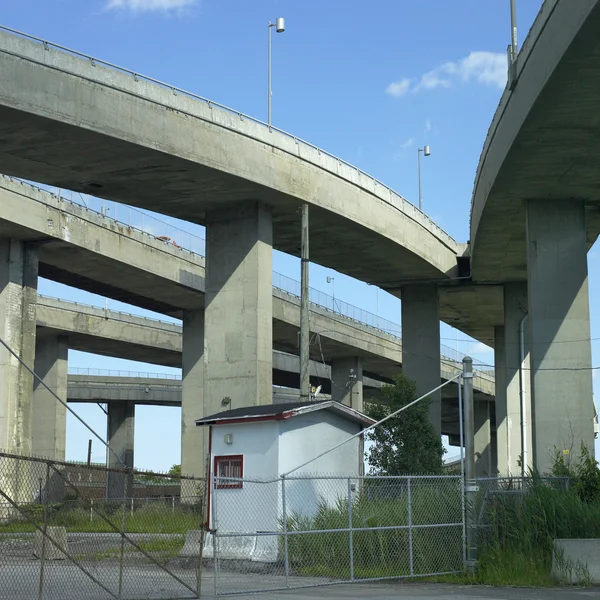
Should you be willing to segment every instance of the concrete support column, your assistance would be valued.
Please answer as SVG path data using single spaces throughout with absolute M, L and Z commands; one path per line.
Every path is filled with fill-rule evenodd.
M 109 447 L 107 463 L 109 468 L 120 469 L 128 468 L 133 469 L 134 463 L 134 440 L 135 402 L 108 402 L 107 437 Z M 116 499 L 126 497 L 131 497 L 133 493 L 133 473 L 125 474 L 114 472 L 108 472 L 106 494 L 108 498 Z
M 362 359 L 359 357 L 350 357 L 331 360 L 331 391 L 332 399 L 361 412 L 363 411 L 363 380 Z
M 38 263 L 37 249 L 33 246 L 13 239 L 0 238 L 0 336 L 30 369 L 34 366 L 35 348 Z M 0 449 L 10 453 L 31 455 L 31 402 L 33 387 L 33 376 L 4 347 L 0 347 Z
M 549 471 L 555 450 L 571 450 L 578 455 L 582 443 L 593 453 L 594 443 L 590 328 L 587 266 L 587 247 L 584 202 L 575 200 L 529 200 L 526 207 L 529 313 L 528 322 L 531 339 L 532 397 L 533 419 L 533 458 L 535 466 L 542 472 Z
M 440 328 L 438 290 L 436 285 L 416 285 L 412 286 L 404 285 L 401 290 L 402 328 L 402 371 L 410 379 L 416 381 L 417 393 L 421 395 L 440 385 L 441 381 L 440 356 Z M 441 390 L 431 395 L 430 420 L 435 429 L 441 436 Z
M 475 469 L 477 477 L 490 477 L 494 476 L 492 454 L 492 440 L 490 406 L 489 402 L 474 402 L 474 409 L 475 448 Z
M 33 385 L 32 424 L 32 454 L 36 456 L 65 461 L 66 429 L 66 408 L 36 379 Z M 37 335 L 35 350 L 35 372 L 52 391 L 63 401 L 67 402 L 68 352 L 68 339 L 64 336 L 42 333 Z
M 498 326 L 494 328 L 494 354 L 495 376 L 495 408 L 497 429 L 496 431 L 497 453 L 497 465 L 498 471 L 503 477 L 509 474 L 508 429 L 506 383 L 506 359 L 505 336 L 504 326 Z
M 183 315 L 182 392 L 181 461 L 183 475 L 204 477 L 206 472 L 206 460 L 208 427 L 196 427 L 195 421 L 200 418 L 209 414 L 205 411 L 204 394 L 204 349 L 205 321 L 204 310 L 186 310 Z
M 269 208 L 259 203 L 248 203 L 207 214 L 206 234 L 207 238 L 205 316 L 205 414 L 227 409 L 272 403 L 272 216 Z
M 526 472 L 531 466 L 531 426 L 530 363 L 529 336 L 527 324 L 528 314 L 527 283 L 509 283 L 504 285 L 504 321 L 503 334 L 496 346 L 496 358 L 500 357 L 504 364 L 496 364 L 496 376 L 497 404 L 496 415 L 498 434 L 499 473 L 504 476 L 520 476 L 524 466 Z M 526 453 L 523 452 L 522 441 L 523 427 L 525 431 Z M 527 464 L 523 465 L 523 455 L 527 460 Z

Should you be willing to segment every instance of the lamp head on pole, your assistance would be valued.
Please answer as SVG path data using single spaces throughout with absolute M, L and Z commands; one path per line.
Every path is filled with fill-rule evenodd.
M 285 31 L 285 23 L 284 18 L 280 17 L 276 19 L 275 27 L 277 33 L 281 33 Z
M 429 145 L 425 145 L 423 150 L 424 154 L 424 156 L 430 156 L 431 152 L 430 150 L 430 146 Z

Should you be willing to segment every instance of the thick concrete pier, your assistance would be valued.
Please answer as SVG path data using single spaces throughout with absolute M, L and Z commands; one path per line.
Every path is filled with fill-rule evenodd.
M 356 410 L 362 412 L 363 408 L 363 376 L 362 361 L 360 357 L 334 359 L 331 364 L 331 395 L 332 399 L 342 403 Z
M 574 200 L 529 200 L 526 207 L 529 314 L 528 318 L 531 346 L 533 429 L 533 454 L 535 466 L 543 473 L 551 468 L 555 451 L 569 450 L 578 455 L 581 443 L 594 452 L 594 415 L 593 408 L 586 235 L 584 202 Z
M 36 328 L 36 311 L 38 266 L 37 251 L 35 247 L 12 239 L 0 238 L 0 338 L 32 369 L 34 365 Z M 0 347 L 0 449 L 10 453 L 31 455 L 31 404 L 33 385 L 33 377 L 5 347 Z
M 488 402 L 474 402 L 474 409 L 475 450 L 475 468 L 477 477 L 494 477 L 495 458 L 493 455 L 494 449 L 492 443 L 492 435 L 490 405 Z
M 270 209 L 259 203 L 247 203 L 224 210 L 207 213 L 207 247 L 205 329 L 205 409 L 209 414 L 225 407 L 233 408 L 270 403 L 272 398 L 272 221 Z M 200 418 L 204 413 L 197 413 L 194 418 Z
M 181 400 L 182 404 L 181 427 L 181 457 L 182 473 L 189 476 L 204 477 L 206 472 L 207 438 L 207 427 L 196 427 L 195 422 L 199 415 L 205 415 L 204 364 L 204 352 L 205 318 L 203 310 L 188 310 L 183 313 L 182 342 L 182 391 Z
M 49 458 L 61 461 L 65 461 L 66 423 L 66 409 L 40 381 L 36 379 L 33 384 L 32 425 L 32 455 L 40 457 Z M 37 336 L 35 350 L 35 372 L 43 381 L 63 402 L 67 403 L 68 355 L 68 339 L 64 336 L 59 336 L 43 332 Z
M 108 404 L 107 437 L 109 447 L 107 465 L 111 468 L 117 469 L 134 468 L 134 440 L 135 402 L 112 402 Z M 131 496 L 133 491 L 133 473 L 126 474 L 115 472 L 107 472 L 107 487 L 106 492 L 107 498 L 117 499 Z
M 496 418 L 498 429 L 498 469 L 502 476 L 520 476 L 524 466 L 526 473 L 532 465 L 532 427 L 530 383 L 531 370 L 529 344 L 527 283 L 516 283 L 504 284 L 504 326 L 495 328 L 496 392 Z M 522 436 L 524 426 L 525 433 L 525 454 L 523 450 Z
M 440 328 L 438 290 L 436 285 L 415 285 L 413 286 L 403 286 L 401 291 L 402 329 L 402 370 L 405 375 L 416 382 L 417 392 L 420 396 L 440 385 L 441 374 L 440 365 Z M 441 391 L 431 394 L 430 419 L 435 429 L 441 436 Z

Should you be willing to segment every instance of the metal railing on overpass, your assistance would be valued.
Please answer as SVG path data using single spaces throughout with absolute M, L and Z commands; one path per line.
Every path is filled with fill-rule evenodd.
M 101 377 L 124 378 L 166 379 L 167 380 L 181 381 L 181 374 L 147 372 L 107 369 L 72 367 L 68 366 L 68 373 L 71 375 L 75 375 Z
M 462 359 L 467 355 L 441 343 L 440 347 L 441 361 L 447 365 L 458 369 L 462 369 Z M 175 324 L 172 322 L 115 310 L 109 309 L 109 312 L 114 316 L 119 314 L 140 319 L 146 319 L 151 322 L 158 323 Z M 55 297 L 39 294 L 39 297 L 62 302 L 74 305 L 75 307 L 80 306 L 90 308 L 97 310 L 105 310 L 105 308 L 88 304 L 66 300 Z M 493 369 L 480 369 L 474 368 L 474 374 L 477 376 L 492 382 L 495 380 L 495 374 Z M 128 377 L 131 376 L 147 376 L 136 372 L 117 370 L 113 370 L 114 376 Z M 398 333 L 388 332 L 378 326 L 374 328 L 401 341 L 400 331 L 398 327 Z M 79 374 L 86 375 L 102 375 L 99 369 L 85 369 Z M 368 324 L 356 319 L 351 319 L 363 327 Z M 162 374 L 148 374 L 148 377 L 162 378 Z M 181 376 L 175 375 L 164 377 L 169 378 L 177 379 Z M 345 319 L 348 318 L 338 313 L 333 313 Z M 116 373 L 122 373 L 118 376 Z

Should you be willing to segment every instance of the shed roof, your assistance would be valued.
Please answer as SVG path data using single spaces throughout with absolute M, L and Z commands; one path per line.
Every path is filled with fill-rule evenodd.
M 297 402 L 249 406 L 227 410 L 196 420 L 196 426 L 226 424 L 240 422 L 274 420 L 285 420 L 299 415 L 321 410 L 332 412 L 349 420 L 365 426 L 372 425 L 375 421 L 358 411 L 336 401 L 330 400 L 322 402 Z

